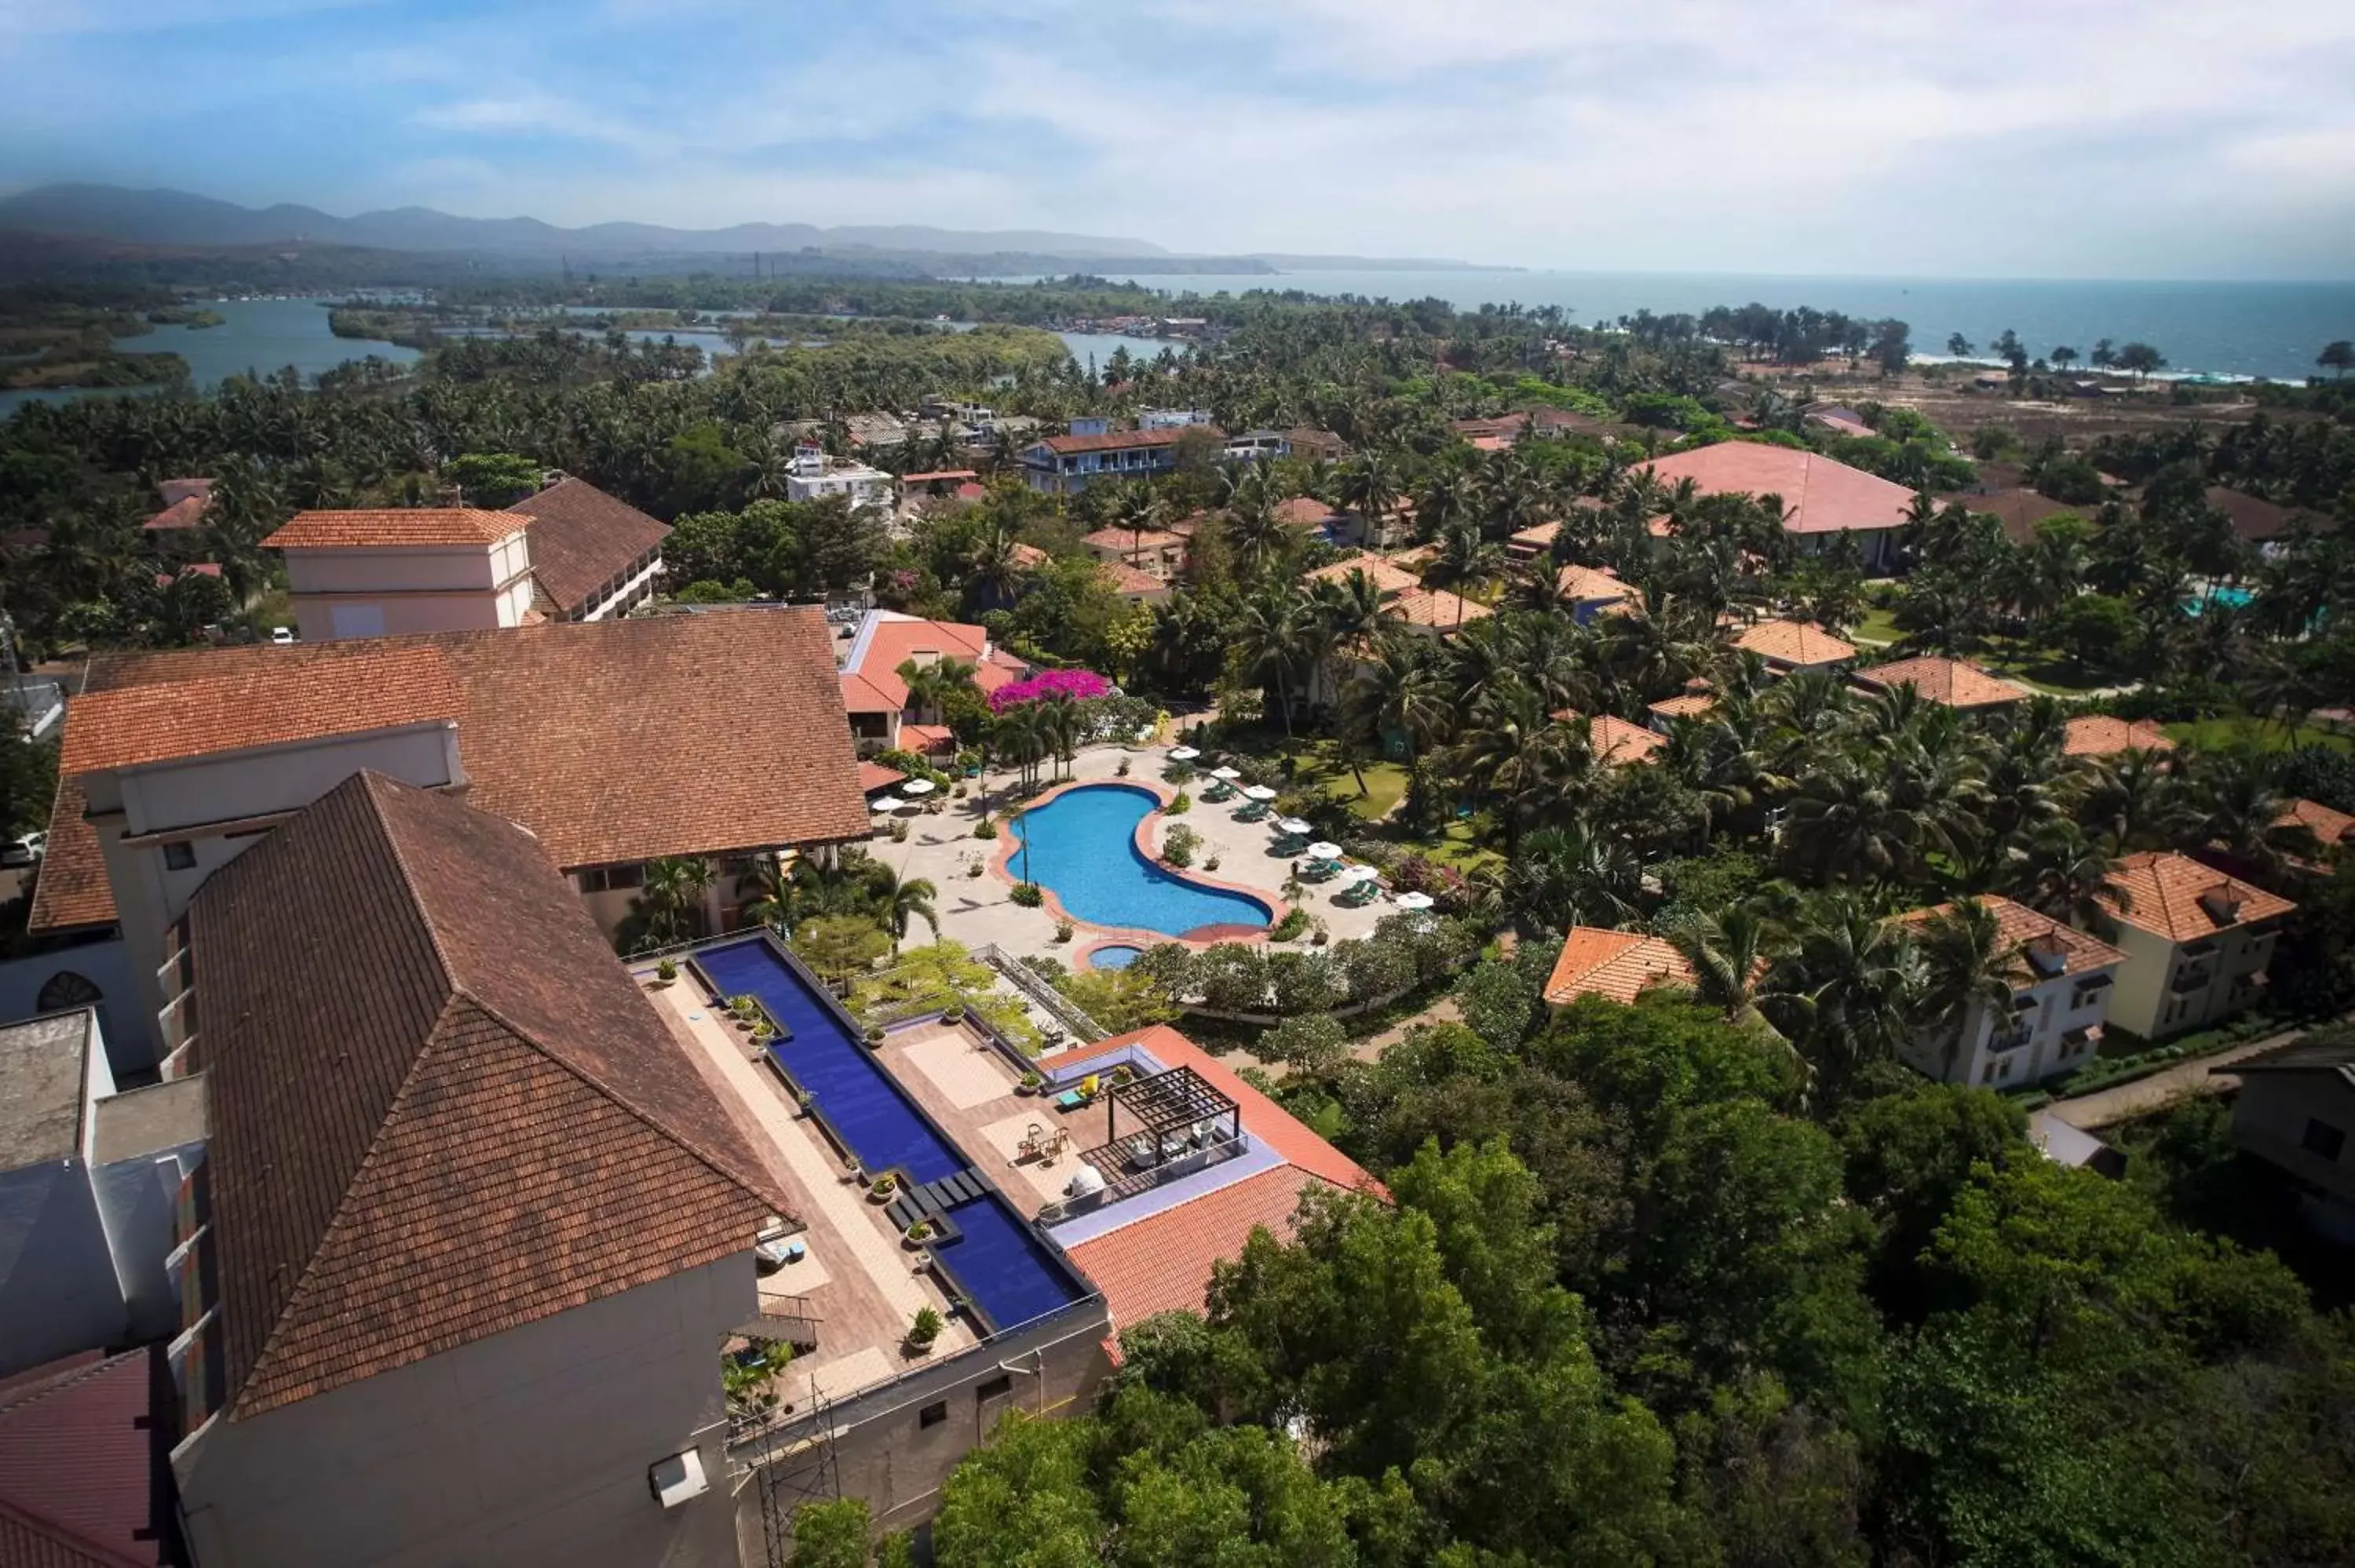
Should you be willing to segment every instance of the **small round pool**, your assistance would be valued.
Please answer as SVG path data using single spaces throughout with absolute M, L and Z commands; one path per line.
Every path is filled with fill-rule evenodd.
M 1131 966 L 1141 955 L 1142 949 L 1135 946 L 1117 944 L 1110 944 L 1095 948 L 1087 955 L 1090 968 L 1097 969 L 1121 969 Z

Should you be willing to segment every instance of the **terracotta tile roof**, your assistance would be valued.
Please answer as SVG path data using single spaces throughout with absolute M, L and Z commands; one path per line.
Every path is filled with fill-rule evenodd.
M 511 505 L 507 511 L 528 518 L 527 550 L 533 577 L 549 598 L 567 615 L 581 613 L 602 588 L 649 552 L 658 549 L 670 532 L 669 526 L 581 480 L 569 477 Z
M 1691 693 L 1666 699 L 1647 705 L 1650 712 L 1670 718 L 1679 717 L 1697 718 L 1704 717 L 1713 711 L 1716 702 L 1714 695 L 1709 693 Z
M 574 867 L 865 838 L 870 830 L 824 620 L 815 609 L 740 610 L 371 640 L 110 656 L 92 662 L 87 685 L 95 694 L 182 681 L 268 677 L 256 687 L 276 705 L 309 701 L 304 693 L 339 665 L 391 652 L 427 649 L 447 658 L 460 686 L 459 744 L 472 802 L 525 823 L 560 866 Z M 112 922 L 114 905 L 81 793 L 68 779 L 59 790 L 34 916 L 37 928 Z M 69 700 L 66 746 L 71 751 L 88 695 Z
M 1997 917 L 1998 939 L 2004 948 L 2027 948 L 2033 954 L 2050 952 L 2062 960 L 2062 968 L 2048 972 L 2041 967 L 2032 967 L 2033 980 L 2022 978 L 2021 987 L 2041 980 L 2071 976 L 2126 962 L 2126 955 L 2115 946 L 2023 905 L 1998 895 L 1984 895 L 1977 901 Z M 1902 924 L 1919 927 L 1954 906 L 1949 904 L 1912 910 L 1897 917 Z
M 1313 497 L 1303 496 L 1285 500 L 1274 509 L 1279 521 L 1288 526 L 1310 529 L 1319 528 L 1338 514 L 1334 507 Z
M 1597 995 L 1624 1003 L 1632 1001 L 1650 985 L 1687 986 L 1694 980 L 1689 963 L 1671 943 L 1655 936 L 1580 926 L 1571 928 L 1544 990 L 1545 1001 L 1562 1005 L 1584 995 Z
M 200 576 L 218 578 L 221 575 L 222 569 L 219 564 L 212 562 L 197 562 L 183 566 L 176 572 L 158 572 L 153 575 L 155 586 L 160 588 L 167 588 L 183 577 Z
M 264 547 L 279 549 L 493 546 L 525 526 L 515 514 L 468 508 L 396 508 L 302 512 L 261 542 Z
M 1185 535 L 1161 529 L 1146 529 L 1137 532 L 1115 525 L 1098 529 L 1083 536 L 1081 543 L 1092 549 L 1127 555 L 1182 546 L 1187 543 Z
M 2355 844 L 2355 815 L 2342 812 L 2313 800 L 2299 798 L 2294 800 L 2276 821 L 2276 824 L 2301 823 L 2310 829 L 2325 848 L 2346 844 Z
M 1640 596 L 1640 590 L 1609 572 L 1580 565 L 1570 565 L 1562 567 L 1557 577 L 1556 587 L 1559 596 L 1582 601 L 1633 599 Z
M 169 501 L 163 508 L 144 520 L 142 524 L 144 531 L 175 531 L 197 528 L 202 525 L 208 504 L 207 494 L 197 493 Z
M 1034 567 L 1047 563 L 1052 559 L 1049 552 L 1031 545 L 1017 543 L 1012 546 L 1010 554 L 1015 563 L 1018 566 Z
M 1915 686 L 1923 699 L 1960 708 L 1992 706 L 2023 700 L 2032 694 L 2028 689 L 1966 662 L 1940 657 L 1920 657 L 1879 665 L 1855 673 L 1857 681 L 1887 690 L 1907 683 Z
M 2064 727 L 2064 756 L 2107 756 L 2129 750 L 2174 750 L 2176 744 L 2158 724 L 2148 720 L 2129 721 L 2109 715 L 2091 715 L 2068 720 Z
M 1290 1240 L 1293 1217 L 1304 1190 L 1327 1184 L 1313 1174 L 1288 1164 L 1266 1170 L 1167 1211 L 1074 1245 L 1068 1250 L 1071 1259 L 1102 1292 L 1115 1329 L 1133 1325 L 1159 1311 L 1203 1309 L 1215 1263 L 1237 1259 L 1255 1229 L 1264 1228 L 1279 1241 Z
M 988 631 L 979 625 L 926 620 L 886 612 L 876 612 L 853 644 L 850 659 L 844 666 L 842 686 L 847 712 L 901 712 L 909 703 L 906 685 L 895 672 L 901 663 L 932 656 L 954 659 L 975 665 L 975 686 L 985 694 L 1020 677 L 1020 663 L 990 656 Z
M 2112 916 L 2120 922 L 2179 943 L 2194 941 L 2223 930 L 2290 912 L 2296 904 L 2179 854 L 2165 852 L 2147 852 L 2126 856 L 2114 880 L 2127 893 L 2129 902 L 2123 909 L 2111 903 Z
M 947 726 L 908 723 L 900 726 L 900 734 L 901 748 L 921 756 L 954 752 L 956 748 L 954 732 Z
M 861 760 L 858 764 L 859 785 L 862 791 L 868 792 L 895 786 L 906 779 L 906 774 L 876 762 Z
M 453 799 L 364 772 L 346 780 L 214 874 L 191 902 L 187 926 L 205 1021 L 194 1054 L 209 1084 L 211 1193 L 227 1397 L 233 1417 L 266 1411 L 749 1249 L 762 1218 L 787 1206 L 723 1107 L 605 943 L 584 906 L 528 832 Z
M 1785 530 L 1796 534 L 1820 534 L 1893 528 L 1902 524 L 1914 493 L 1902 486 L 1813 452 L 1753 441 L 1730 440 L 1650 461 L 1646 466 L 1666 485 L 1691 477 L 1702 494 L 1734 493 L 1778 496 L 1786 511 Z
M 1386 597 L 1420 589 L 1420 580 L 1415 575 L 1378 556 L 1364 555 L 1332 563 L 1304 574 L 1304 580 L 1345 582 L 1353 572 L 1363 571 L 1379 591 Z
M 1398 594 L 1390 606 L 1409 625 L 1451 630 L 1460 623 L 1468 623 L 1492 614 L 1489 606 L 1462 597 L 1450 590 L 1428 588 L 1419 586 Z
M 2018 546 L 2033 541 L 2038 524 L 2050 517 L 2077 512 L 2079 508 L 2050 499 L 2029 488 L 2011 488 L 1961 498 L 1970 511 L 1993 515 L 2002 524 L 2006 537 Z
M 1785 620 L 1769 620 L 1752 625 L 1733 640 L 1735 648 L 1756 653 L 1768 661 L 1795 666 L 1809 666 L 1851 660 L 1858 652 L 1854 646 L 1830 635 L 1817 625 Z
M 976 482 L 966 482 L 956 486 L 954 493 L 956 499 L 963 501 L 976 502 L 986 498 L 987 493 L 986 487 Z
M 1125 597 L 1145 597 L 1167 593 L 1171 588 L 1168 583 L 1124 561 L 1109 561 L 1100 563 L 1101 573 L 1111 584 L 1114 591 Z
M 0 1563 L 8 1568 L 141 1568 L 183 1562 L 173 1510 L 169 1467 L 169 1374 L 158 1365 L 161 1346 L 108 1357 L 92 1351 L 38 1367 L 0 1383 Z
M 466 706 L 450 662 L 430 646 L 390 649 L 362 642 L 354 656 L 326 663 L 296 682 L 284 681 L 275 670 L 250 668 L 209 677 L 92 693 L 73 700 L 59 763 L 60 773 L 74 775 L 214 753 L 236 751 L 369 730 L 455 720 Z
M 208 477 L 184 477 L 161 480 L 156 487 L 161 500 L 168 508 L 188 499 L 208 499 L 216 481 Z
M 1151 430 L 1112 431 L 1094 435 L 1063 435 L 1046 438 L 1040 443 L 1059 455 L 1066 455 L 1174 445 L 1188 429 L 1209 429 L 1214 436 L 1223 434 L 1209 426 L 1188 426 Z
M 1606 764 L 1622 765 L 1646 762 L 1667 743 L 1666 738 L 1654 731 L 1610 715 L 1601 715 L 1586 719 L 1595 758 Z M 1562 709 L 1550 715 L 1557 720 L 1574 723 L 1585 717 L 1575 710 Z
M 906 473 L 900 476 L 902 483 L 916 483 L 953 480 L 970 481 L 977 478 L 977 471 L 968 469 L 949 470 Z
M 1520 530 L 1509 535 L 1511 542 L 1531 546 L 1541 552 L 1550 547 L 1560 532 L 1560 522 L 1546 522 Z
M 2288 534 L 2300 520 L 2314 533 L 2336 532 L 2337 524 L 2331 517 L 2303 509 L 2282 506 L 2260 497 L 2222 486 L 2210 486 L 2204 493 L 2208 504 L 2226 516 L 2236 536 L 2252 543 L 2262 543 Z

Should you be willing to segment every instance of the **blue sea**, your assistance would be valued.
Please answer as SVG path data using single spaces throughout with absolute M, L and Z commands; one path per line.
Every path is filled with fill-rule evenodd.
M 1273 288 L 1404 302 L 1435 296 L 1462 310 L 1487 304 L 1561 307 L 1578 323 L 1609 323 L 1644 308 L 1663 315 L 1757 302 L 1781 309 L 1803 305 L 1874 319 L 1892 316 L 1908 322 L 1916 356 L 1944 358 L 1948 335 L 1960 332 L 1981 352 L 2007 327 L 2017 332 L 2035 356 L 2060 344 L 2088 353 L 2098 339 L 2152 344 L 2177 372 L 2299 380 L 2315 372 L 2314 357 L 2328 341 L 2355 337 L 2355 282 L 2200 282 L 1928 279 L 1760 274 L 1636 273 L 1496 270 L 1447 270 L 1424 271 L 1303 271 L 1274 274 L 1141 278 L 1139 283 L 1167 291 L 1209 293 Z M 1106 262 L 1104 275 L 1120 278 L 1117 263 Z

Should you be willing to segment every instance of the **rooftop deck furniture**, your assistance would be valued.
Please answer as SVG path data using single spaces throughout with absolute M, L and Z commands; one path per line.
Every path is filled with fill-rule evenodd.
M 1333 902 L 1338 907 L 1361 907 L 1373 902 L 1380 895 L 1379 884 L 1369 878 L 1349 884 L 1334 895 Z
M 1239 822 L 1256 822 L 1265 820 L 1272 814 L 1273 809 L 1267 802 L 1253 800 L 1248 802 L 1233 815 L 1232 820 Z
M 1318 883 L 1329 880 L 1339 874 L 1342 863 L 1331 860 L 1310 859 L 1300 872 L 1302 881 L 1309 883 Z
M 1233 786 L 1224 781 L 1217 781 L 1203 791 L 1201 798 L 1206 803 L 1222 803 L 1235 798 L 1237 791 Z

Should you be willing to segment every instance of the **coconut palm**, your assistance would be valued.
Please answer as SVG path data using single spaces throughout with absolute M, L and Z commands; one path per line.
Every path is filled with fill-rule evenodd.
M 1278 707 L 1288 747 L 1293 736 L 1293 694 L 1303 673 L 1314 661 L 1316 628 L 1305 599 L 1289 590 L 1273 585 L 1242 604 L 1232 631 L 1232 643 L 1239 651 L 1245 671 L 1273 698 Z
M 928 925 L 936 942 L 940 935 L 940 922 L 934 901 L 938 895 L 937 886 L 927 878 L 902 878 L 889 866 L 878 861 L 868 874 L 868 886 L 893 939 L 893 951 L 896 955 L 913 918 L 921 918 Z
M 1702 916 L 1663 933 L 1693 970 L 1692 991 L 1698 1001 L 1719 1010 L 1729 1023 L 1761 1037 L 1788 1045 L 1788 1037 L 1770 1021 L 1764 1007 L 1771 994 L 1764 983 L 1782 945 L 1767 919 L 1747 906 L 1735 906 L 1717 916 Z
M 2220 845 L 2227 854 L 2261 873 L 2277 874 L 2288 859 L 2313 860 L 2318 857 L 2321 848 L 2309 826 L 2287 817 L 2291 800 L 2275 788 L 2266 763 L 2253 755 L 2223 754 L 2201 758 L 2191 775 L 2190 808 L 2185 818 L 2191 843 Z
M 1789 1010 L 1804 1054 L 1813 1065 L 1827 1097 L 1833 1097 L 1870 1065 L 1894 1055 L 1903 1042 L 1908 1020 L 1918 1005 L 1916 957 L 1909 927 L 1877 916 L 1860 900 L 1834 895 L 1813 902 L 1800 920 L 1790 961 L 1794 981 L 1804 989 Z
M 1594 764 L 1590 744 L 1551 718 L 1539 693 L 1516 680 L 1489 692 L 1476 705 L 1450 759 L 1452 771 L 1495 807 L 1505 829 L 1507 859 L 1516 859 L 1524 827 L 1541 806 L 1574 804 L 1592 787 Z
M 2115 877 L 2121 863 L 2079 821 L 2063 817 L 2036 826 L 2013 867 L 2012 894 L 2022 903 L 2041 912 L 2107 938 L 2114 932 L 2114 914 L 2130 909 L 2132 895 Z
M 1575 925 L 1622 927 L 1636 918 L 1640 869 L 1626 842 L 1594 832 L 1582 820 L 1531 831 L 1505 871 L 1504 896 L 1517 925 L 1526 932 L 1541 929 L 1562 930 Z
M 1376 640 L 1373 657 L 1356 664 L 1343 692 L 1344 724 L 1376 738 L 1394 734 L 1403 738 L 1410 768 L 1430 743 L 1445 730 L 1450 715 L 1445 683 L 1418 640 L 1391 635 Z
M 1921 987 L 1920 1015 L 1927 1028 L 1942 1041 L 1944 1075 L 1950 1075 L 1964 1043 L 1966 1030 L 1981 1018 L 1993 1015 L 2008 1025 L 2015 989 L 2030 979 L 2030 970 L 2017 945 L 2004 940 L 1998 917 L 1987 905 L 1976 899 L 1963 899 L 1940 910 L 1921 924 L 1916 939 Z
M 699 927 L 704 895 L 710 879 L 709 863 L 699 857 L 663 857 L 645 863 L 641 887 L 631 909 L 644 934 L 643 948 L 669 947 L 692 938 Z

